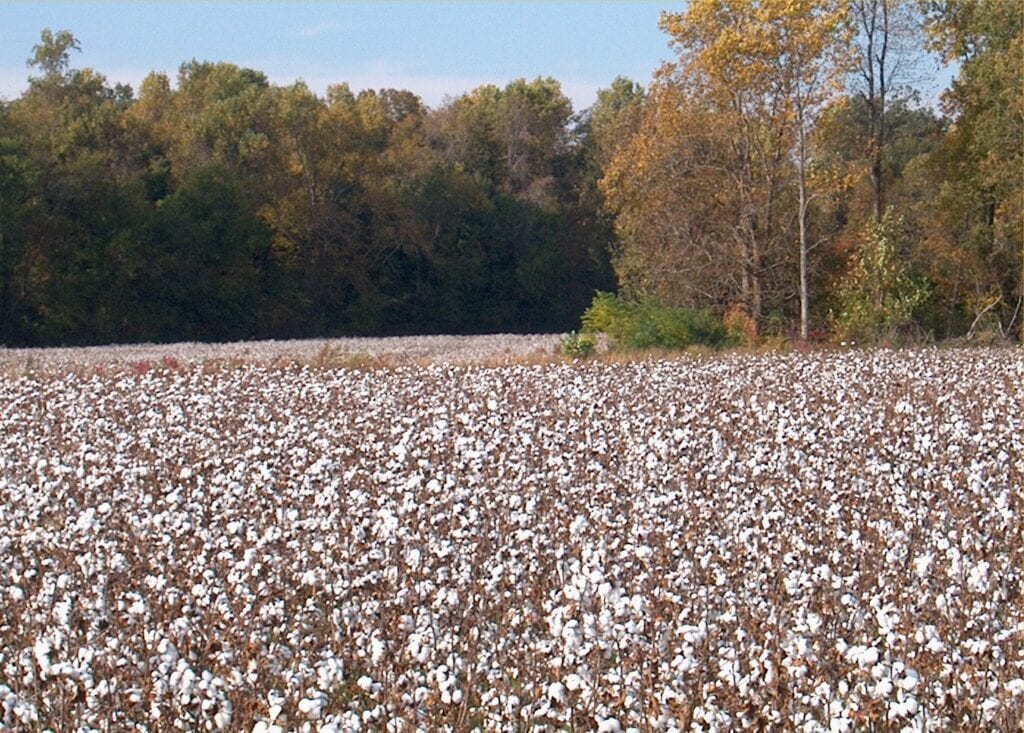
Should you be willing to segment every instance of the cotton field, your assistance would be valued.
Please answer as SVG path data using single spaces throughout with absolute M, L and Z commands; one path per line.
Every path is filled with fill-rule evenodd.
M 31 348 L 11 349 L 0 347 L 0 375 L 15 376 L 27 373 L 49 374 L 88 369 L 110 372 L 129 368 L 135 371 L 144 371 L 157 366 L 171 368 L 204 366 L 209 367 L 258 363 L 269 366 L 304 364 L 319 367 L 373 367 L 403 365 L 490 363 L 495 365 L 526 360 L 549 360 L 560 352 L 560 336 L 551 334 L 529 335 L 494 334 L 470 336 L 435 335 L 408 337 L 310 339 L 224 343 L 140 344 L 77 348 Z
M 61 368 L 23 370 L 0 381 L 0 728 L 16 730 L 405 731 L 1021 730 L 1024 709 L 1024 356 L 1018 350 L 927 350 L 719 356 L 658 361 L 479 365 L 433 361 L 372 370 L 250 360 L 204 367 L 169 358 L 142 368 L 69 368 L 75 359 L 62 353 Z

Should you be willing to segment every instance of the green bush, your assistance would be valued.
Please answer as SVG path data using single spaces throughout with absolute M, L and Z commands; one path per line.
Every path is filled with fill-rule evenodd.
M 904 241 L 905 235 L 903 218 L 893 215 L 890 207 L 879 222 L 870 224 L 866 229 L 862 245 L 851 260 L 850 268 L 837 293 L 838 313 L 832 313 L 832 324 L 838 339 L 873 342 L 898 340 L 902 337 L 920 331 L 914 320 L 914 310 L 928 299 L 929 291 L 926 282 L 913 274 L 906 260 L 900 256 L 900 250 L 906 248 Z
M 616 348 L 630 350 L 660 348 L 673 350 L 685 348 L 695 344 L 710 346 L 722 346 L 727 340 L 726 329 L 720 320 L 708 311 L 663 305 L 657 298 L 647 297 L 637 301 L 630 301 L 610 293 L 598 292 L 582 319 L 584 333 L 606 333 Z
M 590 357 L 595 352 L 597 344 L 596 340 L 592 334 L 586 333 L 578 333 L 574 331 L 563 336 L 561 342 L 561 349 L 564 356 L 574 359 L 582 359 Z

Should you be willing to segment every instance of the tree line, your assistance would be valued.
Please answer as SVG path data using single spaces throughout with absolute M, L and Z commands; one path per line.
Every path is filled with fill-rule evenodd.
M 432 109 L 406 90 L 354 91 L 342 83 L 317 96 L 303 82 L 277 87 L 261 71 L 199 60 L 182 64 L 175 79 L 153 72 L 136 91 L 72 63 L 79 45 L 72 32 L 45 30 L 31 54 L 29 86 L 19 98 L 0 104 L 0 342 L 7 345 L 83 344 L 122 341 L 222 340 L 337 335 L 570 330 L 598 290 L 743 317 L 761 334 L 944 337 L 1021 329 L 1022 12 L 1019 4 L 973 1 L 913 4 L 883 0 L 692 0 L 684 12 L 663 14 L 661 23 L 677 55 L 644 86 L 620 77 L 586 110 L 576 112 L 554 78 L 482 86 Z M 960 64 L 939 111 L 921 103 L 905 66 L 929 48 Z
M 478 88 L 431 111 L 412 92 L 391 89 L 354 92 L 345 84 L 332 85 L 321 98 L 301 82 L 276 87 L 259 71 L 229 64 L 192 61 L 182 65 L 175 80 L 154 72 L 134 91 L 71 63 L 79 44 L 71 32 L 46 30 L 32 52 L 30 82 L 23 96 L 0 107 L 0 340 L 6 344 L 77 344 L 129 341 L 217 340 L 330 335 L 564 330 L 575 323 L 596 289 L 615 287 L 608 251 L 614 232 L 597 199 L 593 141 L 556 81 L 546 78 Z

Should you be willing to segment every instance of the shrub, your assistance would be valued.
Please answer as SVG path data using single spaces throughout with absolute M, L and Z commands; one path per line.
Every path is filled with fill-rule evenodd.
M 562 336 L 561 347 L 562 354 L 568 358 L 575 359 L 584 359 L 592 356 L 596 349 L 597 342 L 593 335 L 589 333 L 579 333 L 574 331 Z
M 647 297 L 637 301 L 630 301 L 610 293 L 598 292 L 582 319 L 584 333 L 602 332 L 607 334 L 616 348 L 634 350 L 657 348 L 670 349 L 683 349 L 694 344 L 718 347 L 727 341 L 727 335 L 724 325 L 709 311 L 664 305 L 657 298 Z
M 929 292 L 926 283 L 912 273 L 906 261 L 900 255 L 904 237 L 904 224 L 902 218 L 894 216 L 890 208 L 880 222 L 868 225 L 862 246 L 852 259 L 846 278 L 840 284 L 838 296 L 839 311 L 831 317 L 836 335 L 839 339 L 872 342 L 898 341 L 909 336 L 919 337 L 919 329 L 913 318 L 914 310 L 928 299 Z
M 723 319 L 724 326 L 730 340 L 740 345 L 748 347 L 756 345 L 760 341 L 756 322 L 741 304 L 733 304 L 726 312 Z

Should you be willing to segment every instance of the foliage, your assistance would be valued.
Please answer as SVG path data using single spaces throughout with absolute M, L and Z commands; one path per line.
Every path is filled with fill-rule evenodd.
M 375 334 L 563 331 L 577 321 L 595 289 L 615 287 L 608 251 L 612 227 L 593 192 L 596 177 L 583 150 L 595 148 L 589 131 L 575 129 L 571 103 L 554 79 L 516 80 L 502 88 L 484 86 L 430 111 L 412 92 L 392 89 L 352 91 L 346 84 L 333 85 L 320 97 L 302 83 L 276 87 L 258 70 L 194 59 L 180 66 L 175 85 L 166 74 L 152 73 L 137 94 L 71 62 L 80 44 L 70 31 L 45 32 L 32 52 L 30 88 L 19 98 L 0 106 L 0 344 L 14 345 Z
M 566 332 L 586 309 L 625 348 L 721 341 L 754 344 L 764 334 L 806 336 L 824 324 L 878 338 L 917 328 L 944 337 L 990 331 L 1001 336 L 1024 330 L 1024 216 L 1021 209 L 1024 132 L 1021 69 L 1024 10 L 1019 3 L 870 0 L 695 0 L 660 22 L 678 56 L 643 85 L 619 76 L 578 114 L 556 80 L 546 77 L 478 87 L 431 110 L 406 89 L 354 90 L 342 82 L 317 95 L 302 82 L 278 87 L 260 70 L 201 60 L 184 62 L 175 76 L 151 73 L 136 92 L 72 61 L 81 44 L 69 30 L 45 30 L 31 51 L 28 88 L 18 99 L 0 102 L 0 344 L 19 345 L 419 333 Z M 936 111 L 922 105 L 905 72 L 924 54 L 924 27 L 932 50 L 959 62 L 959 75 Z M 881 227 L 882 199 L 895 215 Z
M 721 346 L 728 340 L 724 325 L 708 311 L 666 306 L 657 297 L 650 296 L 637 300 L 631 300 L 606 292 L 598 292 L 582 318 L 584 333 L 606 333 L 615 347 L 628 350 L 638 350 L 655 348 L 672 349 L 682 349 L 694 345 Z
M 879 223 L 870 223 L 865 231 L 863 243 L 853 258 L 848 272 L 838 288 L 837 298 L 839 306 L 834 325 L 838 338 L 872 342 L 897 339 L 906 334 L 914 324 L 914 310 L 928 298 L 929 291 L 926 283 L 911 272 L 901 253 L 905 246 L 902 218 L 895 216 L 890 208 Z
M 1003 335 L 1021 327 L 1020 312 L 1024 291 L 1024 177 L 1024 86 L 1021 60 L 1024 55 L 1024 7 L 1020 3 L 967 1 L 929 3 L 928 28 L 933 46 L 948 59 L 960 61 L 960 74 L 943 96 L 943 107 L 955 120 L 929 160 L 929 168 L 938 186 L 927 224 L 924 256 L 933 277 L 942 288 L 942 300 L 953 312 L 962 311 L 973 329 L 983 317 L 993 319 L 993 326 Z
M 562 336 L 561 343 L 561 350 L 563 355 L 572 359 L 585 359 L 591 356 L 595 353 L 597 345 L 597 341 L 593 334 L 572 331 Z
M 747 347 L 756 345 L 760 341 L 757 324 L 740 304 L 733 304 L 726 312 L 723 317 L 723 325 L 730 341 Z
M 841 67 L 845 41 L 843 4 L 826 0 L 760 0 L 694 0 L 683 13 L 664 13 L 660 22 L 679 58 L 661 69 L 644 104 L 635 136 L 617 147 L 601 184 L 609 206 L 616 214 L 621 246 L 615 265 L 626 292 L 652 292 L 671 302 L 723 309 L 732 303 L 741 303 L 756 323 L 788 299 L 800 273 L 799 289 L 806 302 L 805 263 L 793 268 L 792 240 L 797 238 L 804 261 L 806 220 L 809 209 L 805 137 L 820 108 L 837 90 L 837 69 Z M 799 222 L 799 236 L 792 230 L 794 218 Z

